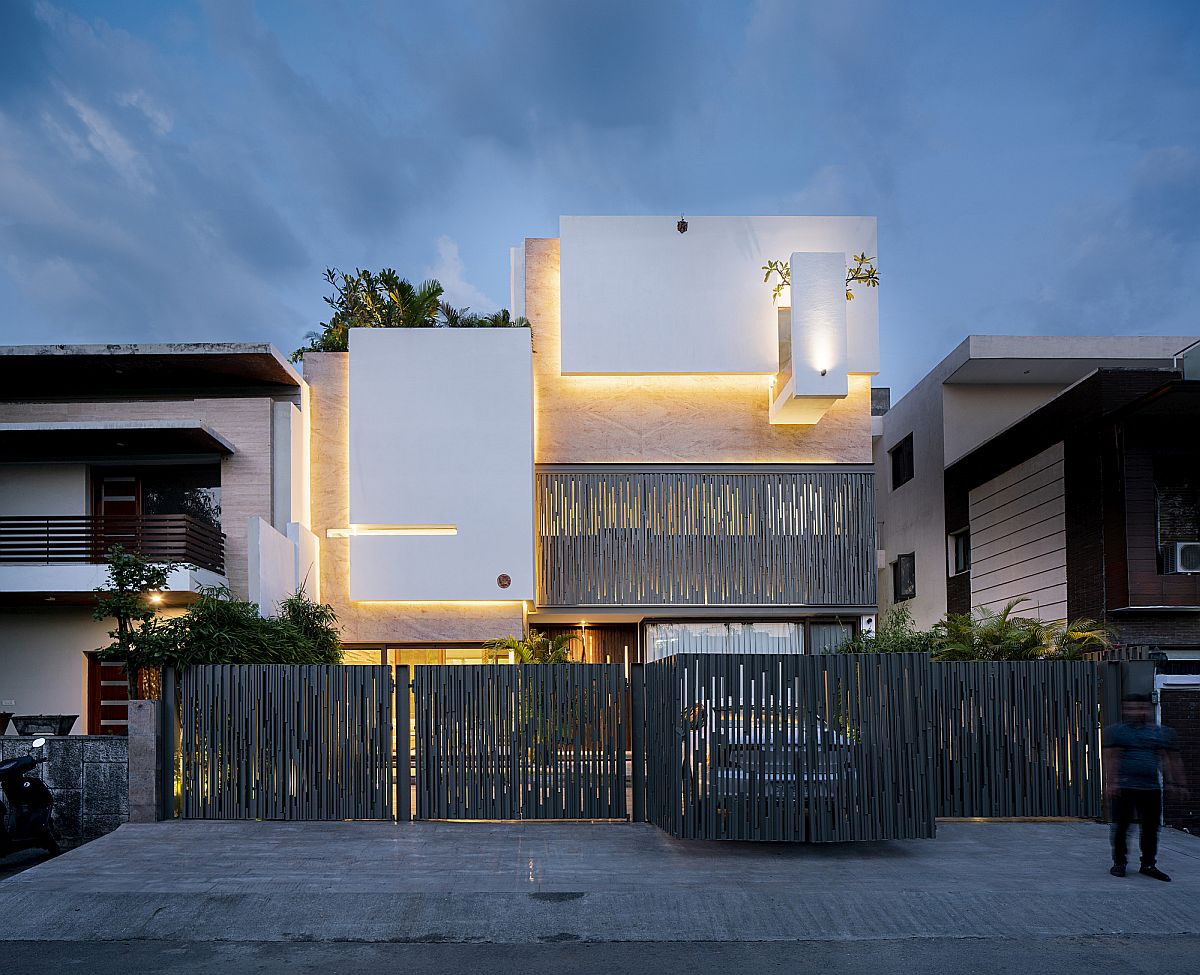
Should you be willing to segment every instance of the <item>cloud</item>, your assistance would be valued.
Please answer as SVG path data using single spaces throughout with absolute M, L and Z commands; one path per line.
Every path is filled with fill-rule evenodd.
M 499 304 L 466 280 L 464 264 L 460 256 L 458 244 L 448 236 L 443 235 L 436 240 L 437 261 L 425 271 L 426 276 L 440 282 L 445 292 L 445 300 L 456 307 L 468 307 L 479 314 L 489 314 L 499 308 Z

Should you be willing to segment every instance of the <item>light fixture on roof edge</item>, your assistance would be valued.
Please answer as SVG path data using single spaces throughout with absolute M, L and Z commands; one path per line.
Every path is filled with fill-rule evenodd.
M 681 235 L 688 231 L 688 223 L 681 212 L 681 216 L 675 227 Z

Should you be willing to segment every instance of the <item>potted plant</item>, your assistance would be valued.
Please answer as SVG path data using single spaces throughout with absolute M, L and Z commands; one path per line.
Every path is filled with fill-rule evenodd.
M 53 714 L 55 715 L 19 715 L 13 716 L 12 720 L 18 735 L 25 736 L 39 735 L 60 736 L 69 735 L 80 715 Z

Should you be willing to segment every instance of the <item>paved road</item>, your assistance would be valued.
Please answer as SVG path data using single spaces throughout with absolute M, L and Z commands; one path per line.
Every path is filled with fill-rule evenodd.
M 1163 837 L 1161 863 L 1177 880 L 1165 885 L 1134 874 L 1120 881 L 1108 875 L 1106 827 L 1092 823 L 1015 824 L 959 823 L 940 825 L 937 840 L 829 845 L 677 842 L 649 825 L 270 823 L 177 822 L 125 826 L 109 836 L 0 882 L 0 940 L 460 943 L 529 945 L 604 942 L 894 941 L 908 939 L 1046 939 L 1095 936 L 1200 935 L 1200 838 L 1168 830 Z
M 169 972 L 173 975 L 307 975 L 335 975 L 353 972 L 418 973 L 458 975 L 463 972 L 520 973 L 524 975 L 619 975 L 626 973 L 666 972 L 694 974 L 739 972 L 838 975 L 912 975 L 923 972 L 1082 975 L 1129 972 L 1150 975 L 1194 975 L 1200 952 L 1200 936 L 1167 937 L 1089 937 L 1041 939 L 973 939 L 834 942 L 700 943 L 583 943 L 560 945 L 406 945 L 350 943 L 207 943 L 151 941 L 129 942 L 7 942 L 0 953 L 6 971 L 35 975 L 78 972 L 93 975 L 126 975 L 130 972 Z

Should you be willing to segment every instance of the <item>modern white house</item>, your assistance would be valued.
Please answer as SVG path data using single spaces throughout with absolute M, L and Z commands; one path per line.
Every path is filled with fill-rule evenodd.
M 695 648 L 823 649 L 841 642 L 876 611 L 869 377 L 878 371 L 878 293 L 868 288 L 845 300 L 848 255 L 875 251 L 875 221 L 869 218 L 689 217 L 686 234 L 665 217 L 562 217 L 559 238 L 528 239 L 512 250 L 512 307 L 532 328 L 496 330 L 351 330 L 350 353 L 308 353 L 303 364 L 312 402 L 312 528 L 321 540 L 321 594 L 340 614 L 349 659 L 414 663 L 482 660 L 483 641 L 534 629 L 577 636 L 585 659 L 634 661 Z M 773 258 L 790 260 L 793 287 L 777 306 L 761 267 Z
M 878 291 L 862 287 L 847 301 L 845 278 L 851 254 L 876 254 L 875 220 L 862 217 L 690 217 L 682 234 L 674 216 L 562 218 L 558 238 L 526 238 L 511 254 L 512 312 L 528 318 L 531 328 L 351 329 L 349 353 L 308 353 L 298 373 L 271 347 L 223 345 L 16 347 L 0 354 L 0 711 L 83 714 L 75 732 L 122 730 L 122 676 L 100 671 L 86 653 L 105 642 L 105 625 L 91 620 L 92 590 L 103 580 L 103 553 L 112 541 L 191 565 L 171 580 L 164 611 L 178 611 L 200 585 L 224 584 L 270 611 L 300 585 L 339 613 L 348 662 L 445 663 L 481 661 L 485 641 L 535 629 L 576 636 L 583 660 L 636 662 L 687 649 L 821 652 L 873 622 L 877 600 L 871 378 L 879 370 Z M 768 260 L 788 260 L 792 286 L 775 302 L 762 270 Z
M 1064 492 L 1064 430 L 1043 444 L 1039 438 L 1065 395 L 1099 373 L 1119 376 L 1150 372 L 1155 383 L 1166 383 L 1179 364 L 1180 352 L 1196 339 L 1176 336 L 971 336 L 962 342 L 881 417 L 874 450 L 879 549 L 879 601 L 881 614 L 900 604 L 909 609 L 917 626 L 928 629 L 948 611 L 965 612 L 978 605 L 998 609 L 1014 598 L 1025 599 L 1019 612 L 1051 621 L 1068 617 L 1068 507 Z M 1070 615 L 1104 616 L 1090 601 L 1078 603 Z M 987 458 L 988 473 L 966 485 L 967 468 L 983 470 L 979 460 Z M 1081 552 L 1075 562 L 1102 565 L 1096 553 Z

